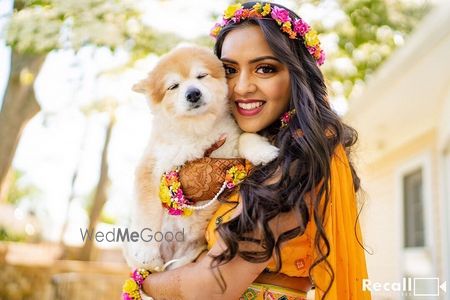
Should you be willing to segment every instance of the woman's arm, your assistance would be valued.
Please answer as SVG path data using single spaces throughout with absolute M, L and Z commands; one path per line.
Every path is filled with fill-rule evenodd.
M 219 267 L 220 275 L 217 268 L 211 269 L 210 264 L 213 259 L 209 256 L 220 254 L 225 248 L 225 244 L 218 234 L 217 241 L 208 253 L 199 259 L 197 262 L 188 264 L 177 269 L 160 273 L 152 274 L 144 281 L 143 288 L 145 293 L 157 300 L 167 299 L 174 300 L 201 299 L 227 299 L 234 300 L 239 298 L 264 269 L 268 265 L 269 261 L 261 263 L 251 263 L 237 256 L 227 263 Z M 294 213 L 285 213 L 280 215 L 269 222 L 269 224 L 276 238 L 282 232 L 295 227 L 297 223 L 296 218 Z M 220 276 L 222 275 L 227 287 L 223 294 L 219 283 L 222 282 Z M 241 209 L 241 204 L 236 209 L 235 214 L 239 213 Z
M 212 259 L 209 254 L 219 254 L 222 250 L 219 245 L 219 240 L 205 256 L 195 263 L 191 263 L 177 269 L 160 273 L 150 275 L 144 282 L 143 288 L 145 293 L 151 296 L 156 300 L 168 299 L 173 300 L 184 299 L 228 299 L 233 300 L 238 299 L 246 289 L 258 276 L 269 262 L 256 264 L 248 262 L 237 256 L 227 263 L 219 267 L 222 276 L 227 285 L 227 289 L 222 293 L 219 283 L 220 281 L 214 277 L 221 278 L 217 269 L 211 269 L 210 266 Z

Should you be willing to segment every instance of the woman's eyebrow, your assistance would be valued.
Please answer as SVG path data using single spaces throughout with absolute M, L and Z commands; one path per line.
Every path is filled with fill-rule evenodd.
M 280 62 L 281 61 L 277 58 L 273 56 L 261 56 L 252 59 L 247 62 L 250 64 L 255 63 L 260 61 L 270 59 L 270 60 L 274 60 L 278 62 Z M 237 62 L 231 59 L 225 57 L 221 57 L 223 58 L 220 58 L 222 62 L 226 62 L 235 64 L 239 64 Z

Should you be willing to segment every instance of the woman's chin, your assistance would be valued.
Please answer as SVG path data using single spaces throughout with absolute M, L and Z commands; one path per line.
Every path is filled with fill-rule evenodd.
M 250 133 L 256 133 L 263 129 L 265 127 L 263 126 L 257 122 L 253 122 L 246 120 L 245 121 L 239 122 L 239 121 L 237 122 L 239 127 L 245 132 Z

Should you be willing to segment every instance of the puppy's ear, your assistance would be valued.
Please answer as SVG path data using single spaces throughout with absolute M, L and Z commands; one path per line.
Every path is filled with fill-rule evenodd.
M 135 92 L 140 93 L 144 93 L 148 91 L 148 83 L 149 85 L 148 79 L 144 79 L 133 85 L 132 90 Z

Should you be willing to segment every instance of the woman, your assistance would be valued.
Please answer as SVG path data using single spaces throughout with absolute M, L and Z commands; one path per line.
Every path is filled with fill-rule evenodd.
M 362 281 L 367 275 L 357 215 L 355 192 L 359 189 L 359 179 L 347 157 L 350 148 L 356 141 L 356 132 L 341 122 L 328 103 L 324 79 L 317 65 L 323 64 L 324 55 L 314 31 L 294 13 L 280 5 L 261 2 L 231 5 L 225 12 L 223 21 L 215 26 L 211 34 L 217 37 L 215 53 L 223 61 L 226 72 L 232 113 L 241 129 L 247 132 L 257 132 L 265 136 L 280 149 L 279 158 L 264 166 L 254 167 L 235 193 L 230 196 L 230 203 L 223 203 L 209 225 L 206 235 L 210 251 L 195 262 L 177 269 L 157 274 L 137 273 L 137 281 L 145 293 L 156 299 L 305 299 L 307 291 L 314 285 L 317 299 L 370 299 L 370 294 L 362 290 Z

